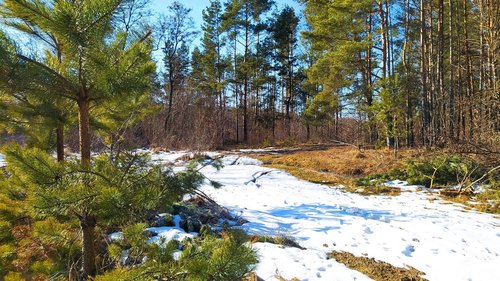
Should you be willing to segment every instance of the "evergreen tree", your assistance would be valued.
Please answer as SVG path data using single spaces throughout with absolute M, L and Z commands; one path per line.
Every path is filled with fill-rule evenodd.
M 17 20 L 27 22 L 48 34 L 53 34 L 62 43 L 61 55 L 64 59 L 61 64 L 53 64 L 48 61 L 39 60 L 16 53 L 15 57 L 19 62 L 30 64 L 39 71 L 47 73 L 51 81 L 55 81 L 61 90 L 56 93 L 52 91 L 46 94 L 54 94 L 59 98 L 65 98 L 77 104 L 80 141 L 80 153 L 82 169 L 91 169 L 91 110 L 113 99 L 125 100 L 147 94 L 150 86 L 149 76 L 154 70 L 154 64 L 151 59 L 150 31 L 136 35 L 113 29 L 117 9 L 126 2 L 118 0 L 94 1 L 60 1 L 36 2 L 21 0 L 5 0 L 1 6 L 1 12 L 14 22 Z M 95 214 L 85 211 L 79 218 L 82 229 L 83 241 L 82 249 L 83 257 L 83 276 L 96 274 L 94 239 L 97 220 Z
M 15 144 L 5 148 L 7 168 L 11 176 L 1 182 L 2 187 L 15 192 L 21 196 L 17 198 L 11 197 L 12 202 L 25 202 L 24 209 L 21 214 L 37 220 L 55 219 L 63 223 L 70 223 L 79 222 L 84 233 L 82 242 L 84 249 L 82 253 L 83 265 L 82 278 L 94 275 L 98 271 L 90 272 L 85 267 L 86 250 L 94 250 L 93 246 L 94 242 L 102 243 L 102 238 L 95 237 L 94 228 L 89 228 L 81 224 L 88 223 L 99 224 L 101 228 L 116 228 L 123 225 L 147 220 L 147 215 L 154 211 L 163 211 L 174 202 L 179 201 L 186 193 L 192 193 L 204 181 L 204 177 L 198 172 L 195 165 L 190 165 L 186 171 L 174 174 L 172 170 L 159 165 L 152 165 L 150 160 L 146 155 L 127 153 L 122 153 L 111 160 L 111 155 L 105 154 L 93 158 L 91 167 L 83 166 L 76 160 L 69 159 L 64 162 L 55 162 L 51 156 L 37 149 L 25 149 Z M 89 261 L 97 271 L 95 261 Z M 9 219 L 4 214 L 0 220 Z M 84 240 L 91 236 L 92 240 Z M 86 249 L 85 243 L 89 244 Z
M 9 124 L 8 130 L 22 133 L 28 139 L 28 145 L 41 147 L 47 150 L 52 149 L 54 132 L 58 161 L 64 161 L 64 126 L 72 120 L 70 113 L 72 104 L 56 94 L 47 95 L 47 91 L 55 93 L 61 90 L 59 84 L 50 81 L 50 74 L 40 72 L 32 65 L 24 63 L 10 53 L 20 53 L 20 47 L 10 42 L 6 35 L 0 34 L 0 39 L 2 47 L 1 64 L 2 79 L 0 85 L 4 96 L 0 101 L 6 109 L 2 112 L 4 116 L 5 124 Z M 45 51 L 47 57 L 43 59 L 45 63 L 60 64 L 62 59 L 59 51 L 60 47 L 56 39 L 50 34 L 45 34 L 29 24 L 15 22 L 14 27 L 38 38 L 42 42 L 49 46 Z M 12 25 L 11 21 L 7 23 Z M 23 83 L 16 82 L 23 81 Z
M 277 49 L 276 60 L 278 64 L 279 73 L 281 77 L 282 88 L 287 90 L 281 95 L 285 106 L 285 114 L 288 125 L 286 125 L 288 137 L 290 137 L 290 120 L 293 113 L 295 101 L 295 77 L 294 68 L 296 65 L 296 59 L 295 51 L 297 39 L 297 30 L 299 19 L 295 14 L 294 8 L 287 6 L 277 15 L 276 19 L 271 28 L 272 37 L 275 42 L 275 48 Z
M 224 90 L 227 83 L 226 72 L 228 71 L 229 63 L 223 52 L 226 42 L 223 32 L 224 32 L 222 24 L 223 18 L 223 13 L 222 6 L 218 0 L 212 0 L 210 4 L 203 12 L 203 22 L 202 29 L 203 33 L 202 44 L 202 50 L 197 49 L 193 51 L 192 60 L 192 75 L 194 80 L 193 87 L 196 90 L 209 100 L 208 107 L 213 107 L 210 114 L 213 114 L 213 110 L 217 107 L 216 121 L 218 134 L 218 143 L 224 146 L 225 138 L 224 134 L 226 101 Z
M 251 40 L 255 30 L 261 20 L 261 15 L 270 10 L 274 1 L 266 0 L 231 0 L 226 3 L 226 9 L 224 15 L 224 20 L 223 25 L 227 31 L 233 29 L 236 31 L 242 30 L 241 34 L 243 37 L 242 41 L 243 53 L 243 62 L 238 65 L 238 71 L 242 73 L 243 90 L 241 96 L 240 102 L 243 113 L 243 142 L 247 144 L 248 138 L 249 115 L 248 106 L 250 95 L 250 84 L 251 76 L 254 72 L 251 67 L 251 62 L 250 58 L 251 54 Z M 234 32 L 233 36 L 235 44 L 234 48 L 235 52 L 237 48 L 236 43 L 239 32 Z M 236 63 L 236 54 L 234 57 Z

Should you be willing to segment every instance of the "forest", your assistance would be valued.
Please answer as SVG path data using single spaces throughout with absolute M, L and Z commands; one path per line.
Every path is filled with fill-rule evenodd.
M 268 183 L 285 196 L 288 190 L 279 184 L 288 183 L 291 197 L 277 197 L 288 206 L 292 200 L 327 200 L 330 188 L 344 187 L 332 199 L 346 203 L 315 202 L 309 210 L 302 204 L 291 210 L 267 214 L 305 220 L 298 214 L 322 211 L 321 206 L 337 206 L 335 210 L 378 222 L 364 226 L 364 236 L 392 221 L 384 211 L 399 217 L 403 205 L 411 204 L 405 193 L 442 189 L 438 198 L 428 194 L 416 208 L 427 208 L 424 202 L 447 200 L 478 211 L 476 216 L 464 215 L 471 225 L 498 225 L 498 218 L 485 213 L 500 213 L 500 1 L 489 0 L 204 0 L 202 15 L 195 15 L 186 1 L 163 1 L 164 14 L 157 14 L 154 0 L 0 0 L 0 280 L 270 280 L 261 274 L 272 274 L 276 280 L 300 280 L 324 274 L 328 280 L 371 280 L 360 272 L 376 280 L 432 280 L 447 280 L 438 269 L 413 256 L 415 245 L 377 257 L 395 272 L 396 279 L 372 275 L 350 266 L 340 269 L 330 263 L 313 272 L 314 257 L 306 271 L 291 274 L 298 265 L 285 264 L 280 269 L 264 267 L 265 253 L 293 257 L 295 250 L 327 252 L 319 263 L 352 258 L 350 253 L 375 256 L 369 242 L 361 253 L 345 244 L 345 249 L 331 249 L 319 232 L 283 234 L 261 231 L 272 227 L 254 213 L 243 214 L 254 207 L 260 213 L 277 204 L 262 186 Z M 471 227 L 456 233 L 478 237 L 477 243 L 497 244 L 473 255 L 484 259 L 477 264 L 498 260 L 500 241 L 494 230 Z M 486 280 L 497 273 L 477 267 L 453 280 Z M 460 227 L 459 212 L 444 203 L 435 209 L 450 214 L 442 228 Z M 322 222 L 334 238 L 343 241 L 342 235 L 359 235 L 349 228 L 335 232 L 336 216 Z M 373 197 L 372 208 L 358 210 L 363 195 Z M 333 266 L 340 276 L 322 272 Z M 412 241 L 440 244 L 422 237 Z M 239 194 L 228 189 L 233 185 L 242 188 Z M 304 192 L 298 178 L 308 181 Z M 430 222 L 423 219 L 417 222 L 431 228 Z M 255 204 L 247 206 L 246 197 L 253 198 Z M 241 182 L 233 183 L 232 172 Z M 376 209 L 385 204 L 392 210 Z M 386 201 L 381 195 L 397 198 Z

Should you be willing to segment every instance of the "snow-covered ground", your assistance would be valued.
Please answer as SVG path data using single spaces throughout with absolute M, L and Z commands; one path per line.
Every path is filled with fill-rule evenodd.
M 261 257 L 256 273 L 265 280 L 274 280 L 276 274 L 289 278 L 297 277 L 301 280 L 371 280 L 359 272 L 351 270 L 329 258 L 325 255 L 332 250 L 347 251 L 359 256 L 365 256 L 388 262 L 396 266 L 409 265 L 426 273 L 425 279 L 434 280 L 500 280 L 500 220 L 492 215 L 464 210 L 461 206 L 445 202 L 426 192 L 404 192 L 399 196 L 364 196 L 345 192 L 340 189 L 302 181 L 285 172 L 259 166 L 257 161 L 242 157 L 234 164 L 235 157 L 223 159 L 226 166 L 219 172 L 208 166 L 201 171 L 209 178 L 222 183 L 223 187 L 217 190 L 207 185 L 202 190 L 212 196 L 216 201 L 249 221 L 243 227 L 251 233 L 266 235 L 284 235 L 295 239 L 305 250 L 286 248 L 267 243 L 257 243 L 253 245 Z M 405 182 L 393 182 L 392 185 L 403 186 Z M 260 177 L 263 172 L 269 172 Z
M 426 273 L 424 277 L 430 280 L 482 280 L 487 281 L 500 280 L 500 219 L 492 215 L 464 209 L 459 205 L 443 201 L 433 194 L 421 191 L 400 181 L 389 182 L 389 186 L 404 187 L 401 196 L 365 196 L 345 192 L 340 189 L 311 183 L 298 179 L 283 171 L 262 167 L 257 160 L 235 155 L 222 158 L 225 167 L 219 171 L 209 166 L 201 170 L 209 179 L 219 181 L 224 186 L 216 190 L 207 184 L 201 188 L 219 203 L 249 221 L 243 228 L 256 235 L 282 235 L 295 239 L 305 250 L 284 247 L 268 243 L 256 243 L 252 246 L 257 250 L 260 260 L 256 270 L 259 277 L 265 280 L 275 280 L 277 275 L 290 279 L 296 276 L 300 280 L 370 280 L 370 278 L 327 257 L 327 253 L 333 250 L 347 251 L 359 256 L 365 256 L 388 262 L 395 266 L 411 266 Z M 177 226 L 151 229 L 165 239 L 180 239 L 194 235 L 185 233 Z M 173 163 L 188 152 L 163 152 L 152 155 L 153 160 L 158 163 Z M 210 156 L 221 156 L 215 152 Z M 0 153 L 0 167 L 3 159 Z
M 0 167 L 6 166 L 5 165 L 5 158 L 3 154 L 0 154 Z

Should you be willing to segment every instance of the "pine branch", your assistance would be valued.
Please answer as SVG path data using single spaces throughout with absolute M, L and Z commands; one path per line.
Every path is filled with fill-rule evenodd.
M 52 17 L 51 19 L 49 15 L 48 15 L 39 10 L 38 10 L 31 6 L 33 5 L 29 5 L 27 1 L 11 0 L 12 1 L 18 4 L 18 5 L 31 12 L 37 17 L 41 17 L 50 22 L 53 23 Z M 13 16 L 5 13 L 3 14 L 6 16 L 11 17 Z M 24 18 L 23 20 L 29 20 L 28 18 Z
M 26 62 L 31 63 L 47 71 L 56 76 L 60 80 L 69 88 L 75 92 L 79 92 L 78 91 L 71 82 L 51 68 L 42 63 L 30 58 L 25 56 L 21 54 L 16 54 L 17 57 L 22 60 Z M 65 93 L 60 93 L 58 94 L 62 96 L 75 101 L 77 100 L 76 97 L 64 94 Z
M 104 175 L 98 172 L 93 171 L 89 170 L 74 170 L 69 172 L 68 172 L 61 175 L 61 177 L 67 176 L 70 175 L 79 173 L 84 174 L 89 174 L 97 176 L 105 180 L 107 183 L 112 184 L 114 183 L 108 178 Z
M 133 155 L 133 157 L 129 162 L 127 166 L 123 172 L 121 178 L 120 176 L 120 180 L 118 181 L 118 185 L 119 187 L 122 183 L 125 177 L 128 173 L 130 170 L 130 169 L 134 164 L 134 163 L 137 159 L 137 155 Z
M 95 26 L 107 18 L 111 17 L 118 7 L 122 4 L 123 0 L 119 0 L 116 4 L 112 6 L 112 7 L 101 16 L 95 20 L 86 27 L 81 31 L 82 34 L 87 32 L 87 31 Z

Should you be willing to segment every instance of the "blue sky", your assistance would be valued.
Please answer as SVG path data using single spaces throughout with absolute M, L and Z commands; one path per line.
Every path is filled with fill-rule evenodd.
M 202 21 L 202 10 L 208 6 L 210 2 L 209 0 L 178 0 L 186 7 L 192 9 L 191 14 L 194 20 L 198 29 L 201 25 Z M 154 12 L 158 14 L 164 14 L 168 13 L 167 7 L 175 0 L 152 0 L 152 4 L 151 7 Z M 297 12 L 302 10 L 301 5 L 294 0 L 275 0 L 277 7 L 281 8 L 287 5 L 296 8 Z M 225 3 L 225 0 L 221 1 Z
M 195 27 L 200 33 L 196 37 L 193 43 L 193 47 L 198 46 L 201 36 L 202 15 L 202 11 L 210 4 L 210 0 L 177 0 L 178 1 L 191 10 L 191 16 L 195 23 Z M 163 14 L 168 14 L 168 7 L 174 0 L 151 0 L 151 9 L 155 16 Z M 294 0 L 274 0 L 278 9 L 280 9 L 287 5 L 295 8 L 297 14 L 300 15 L 302 14 L 303 6 Z M 304 22 L 304 19 L 300 16 L 301 20 L 301 26 Z M 226 2 L 226 0 L 221 0 L 222 3 Z

